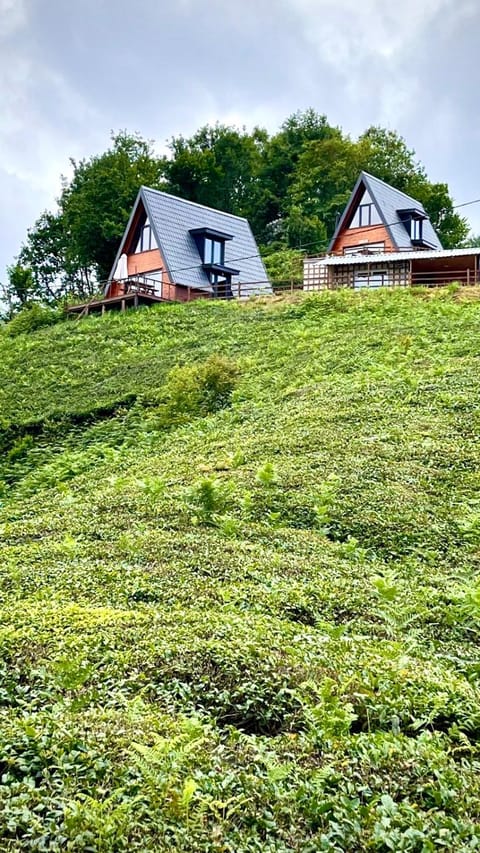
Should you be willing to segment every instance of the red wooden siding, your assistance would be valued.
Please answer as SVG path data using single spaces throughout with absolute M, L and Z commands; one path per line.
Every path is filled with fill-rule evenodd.
M 148 275 L 148 272 L 152 272 L 161 269 L 165 269 L 165 264 L 159 249 L 154 249 L 150 251 L 128 255 L 127 259 L 129 276 L 140 274 Z M 166 273 L 164 277 L 166 281 L 167 279 Z
M 383 224 L 377 226 L 373 226 L 354 228 L 346 228 L 339 233 L 331 250 L 333 254 L 343 254 L 344 248 L 363 245 L 367 246 L 371 243 L 385 242 L 385 251 L 395 251 L 396 247 L 393 243 L 387 230 Z

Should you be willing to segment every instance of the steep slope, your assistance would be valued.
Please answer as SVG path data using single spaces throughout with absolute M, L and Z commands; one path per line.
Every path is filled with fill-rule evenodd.
M 474 292 L 340 293 L 237 303 L 193 303 L 63 324 L 12 339 L 0 334 L 0 439 L 2 446 L 0 689 L 0 840 L 4 850 L 360 851 L 470 850 L 478 846 L 480 701 L 477 658 L 480 624 L 478 470 L 480 304 Z

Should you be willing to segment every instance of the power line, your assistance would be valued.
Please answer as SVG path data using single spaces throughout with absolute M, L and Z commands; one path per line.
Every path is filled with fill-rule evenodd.
M 474 199 L 474 200 L 459 204 L 452 206 L 452 209 L 456 209 L 474 204 L 479 203 L 480 203 L 480 199 Z M 445 209 L 440 212 L 446 212 Z
M 404 224 L 403 220 L 399 219 L 389 223 L 380 223 L 362 229 L 362 234 L 384 227 L 388 228 L 400 224 Z M 197 264 L 179 268 L 172 269 L 168 272 L 173 273 L 185 272 L 197 269 L 202 268 L 203 264 L 201 262 Z M 248 260 L 256 258 L 262 258 L 261 252 L 250 255 L 228 259 L 228 264 L 234 263 L 239 261 Z M 456 209 L 461 208 L 475 204 L 480 203 L 480 198 L 461 203 L 456 205 L 452 205 L 452 209 Z M 296 247 L 299 251 L 313 245 L 318 245 L 320 241 L 314 240 L 307 243 L 303 243 Z M 326 240 L 323 243 L 327 249 L 331 241 Z M 439 212 L 442 213 L 447 212 L 445 208 Z

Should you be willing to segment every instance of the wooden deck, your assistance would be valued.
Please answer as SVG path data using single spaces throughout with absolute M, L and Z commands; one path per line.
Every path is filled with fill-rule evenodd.
M 140 292 L 132 292 L 109 298 L 94 300 L 76 305 L 70 306 L 66 309 L 66 313 L 70 315 L 75 315 L 80 318 L 88 315 L 92 313 L 99 313 L 103 314 L 107 311 L 115 310 L 124 311 L 128 308 L 136 308 L 142 305 L 149 305 L 168 302 L 169 301 L 152 293 Z

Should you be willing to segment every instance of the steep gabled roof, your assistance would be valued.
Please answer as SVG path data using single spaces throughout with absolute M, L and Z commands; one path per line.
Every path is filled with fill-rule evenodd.
M 414 210 L 426 216 L 423 222 L 423 239 L 434 249 L 442 250 L 442 245 L 422 204 L 406 194 L 362 170 L 338 224 L 327 251 L 331 251 L 338 236 L 348 222 L 354 212 L 364 190 L 369 193 L 376 208 L 382 223 L 386 228 L 392 241 L 393 246 L 398 250 L 415 248 L 399 214 L 399 211 Z
M 232 239 L 225 241 L 225 266 L 237 268 L 240 273 L 232 278 L 232 284 L 240 282 L 244 284 L 262 282 L 265 286 L 252 288 L 256 292 L 263 289 L 270 290 L 267 274 L 249 224 L 246 219 L 183 199 L 164 192 L 141 186 L 110 275 L 112 277 L 119 258 L 122 253 L 139 205 L 143 205 L 172 281 L 210 292 L 212 288 L 207 273 L 203 268 L 196 241 L 191 231 L 197 229 L 208 229 L 230 235 Z

